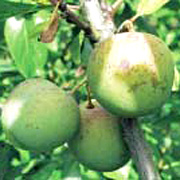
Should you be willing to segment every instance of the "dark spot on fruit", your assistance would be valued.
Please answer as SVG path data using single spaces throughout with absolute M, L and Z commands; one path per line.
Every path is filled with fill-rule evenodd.
M 130 65 L 129 61 L 125 59 L 123 60 L 122 61 L 120 65 L 119 66 L 120 71 L 121 70 L 125 70 L 129 69 Z
M 80 134 L 79 139 L 82 140 L 83 140 L 83 136 L 84 135 Z
M 154 71 L 154 74 L 153 72 L 151 78 L 152 86 L 155 88 L 158 84 L 158 82 L 157 75 Z
M 162 55 L 164 55 L 164 53 L 162 52 L 159 53 Z
M 40 129 L 39 126 L 38 126 L 34 124 L 29 122 L 29 123 L 26 124 L 26 128 L 29 129 L 27 128 L 32 129 L 30 128 L 35 129 Z
M 89 134 L 89 129 L 86 129 L 85 132 L 87 134 Z
M 35 126 L 35 129 L 40 129 L 39 126 Z
M 160 84 L 160 88 L 164 93 L 166 91 L 167 87 L 166 80 L 165 82 L 161 82 Z
M 166 85 L 162 85 L 164 86 L 161 86 L 161 89 L 163 92 L 166 91 Z
M 135 83 L 130 86 L 130 90 L 128 91 L 136 91 L 138 88 L 147 84 L 147 82 L 143 81 L 145 82 L 141 82 Z

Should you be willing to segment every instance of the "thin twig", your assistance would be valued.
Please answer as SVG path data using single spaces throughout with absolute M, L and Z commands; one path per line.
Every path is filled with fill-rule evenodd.
M 112 10 L 112 12 L 111 12 L 113 16 L 114 16 L 114 15 L 121 6 L 123 4 L 123 0 L 116 0 L 114 4 L 111 6 Z
M 135 22 L 140 15 L 138 14 L 137 14 L 131 18 L 130 19 L 131 22 Z
M 92 102 L 91 95 L 91 91 L 89 86 L 87 83 L 86 87 L 87 91 L 87 99 L 88 101 L 87 108 L 90 109 L 94 108 L 94 106 Z
M 87 79 L 86 76 L 83 80 L 82 78 L 82 81 L 78 84 L 71 90 L 71 94 L 73 94 L 81 87 L 87 83 Z
M 71 10 L 72 8 L 72 6 L 70 6 L 65 3 L 61 3 L 59 7 L 60 10 L 63 14 L 63 19 L 64 17 L 67 21 L 67 22 L 75 24 L 75 25 L 84 31 L 87 36 L 88 36 L 90 40 L 94 42 L 95 41 L 96 41 L 94 37 L 93 38 L 93 34 L 92 30 L 88 24 L 88 23 L 81 21 L 79 17 Z
M 80 6 L 78 5 L 67 4 L 68 8 L 72 11 L 80 10 Z M 57 6 L 57 4 L 58 4 L 63 0 L 50 0 L 51 4 L 55 6 Z

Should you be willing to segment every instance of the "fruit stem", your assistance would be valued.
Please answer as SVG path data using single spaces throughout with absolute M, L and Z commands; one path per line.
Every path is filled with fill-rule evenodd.
M 94 106 L 91 99 L 91 91 L 89 86 L 87 83 L 86 87 L 87 91 L 87 98 L 88 102 L 87 107 L 89 109 L 93 109 L 94 107 Z
M 131 22 L 135 22 L 139 17 L 139 14 L 137 14 L 131 18 L 130 19 Z
M 125 20 L 120 26 L 117 31 L 117 33 L 124 32 L 134 32 L 135 31 L 134 28 L 133 22 L 130 20 Z
M 125 140 L 129 148 L 132 158 L 134 161 L 140 176 L 141 180 L 161 180 L 159 173 L 156 168 L 153 161 L 152 151 L 150 147 L 146 141 L 144 137 L 144 135 L 138 124 L 138 120 L 136 119 L 130 118 L 126 118 L 128 119 L 124 119 L 120 122 L 122 122 L 124 137 Z

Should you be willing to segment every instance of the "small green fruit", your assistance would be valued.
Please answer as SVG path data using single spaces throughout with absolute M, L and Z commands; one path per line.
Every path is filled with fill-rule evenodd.
M 6 103 L 3 108 L 2 115 L 2 122 L 5 133 L 12 144 L 23 149 L 40 152 L 45 152 L 63 144 L 66 141 L 73 137 L 79 126 L 79 110 L 74 99 L 61 90 L 54 84 L 46 80 L 42 79 L 29 79 L 17 86 L 10 95 Z
M 129 152 L 127 149 L 122 137 L 122 130 L 117 118 L 110 114 L 98 104 L 95 108 L 91 109 L 87 109 L 84 104 L 80 106 L 81 117 L 80 128 L 79 133 L 69 142 L 69 146 L 71 150 L 80 162 L 89 168 L 93 170 L 100 171 L 112 171 L 124 165 L 129 159 Z
M 88 76 L 89 84 L 94 95 L 94 96 L 101 104 L 104 107 L 112 113 L 122 117 L 134 117 L 148 114 L 161 107 L 170 94 L 174 75 L 174 65 L 172 56 L 170 51 L 164 42 L 155 36 L 147 33 L 131 32 L 127 32 L 114 35 L 112 37 L 97 45 L 92 55 L 88 65 Z

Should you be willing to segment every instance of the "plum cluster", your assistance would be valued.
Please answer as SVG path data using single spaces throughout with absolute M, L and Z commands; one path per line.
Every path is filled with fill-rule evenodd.
M 5 133 L 9 141 L 16 147 L 37 152 L 47 152 L 67 142 L 70 149 L 80 162 L 91 169 L 99 171 L 111 171 L 117 169 L 125 164 L 130 158 L 129 152 L 123 139 L 121 124 L 120 122 L 121 118 L 143 116 L 151 113 L 162 106 L 170 94 L 174 76 L 174 65 L 171 53 L 163 41 L 151 34 L 134 32 L 127 32 L 114 35 L 108 39 L 96 45 L 88 64 L 87 75 L 89 84 L 96 101 L 94 103 L 95 108 L 87 108 L 85 104 L 77 105 L 76 101 L 67 93 L 51 82 L 40 78 L 28 79 L 17 86 L 10 95 L 2 110 L 2 122 Z

